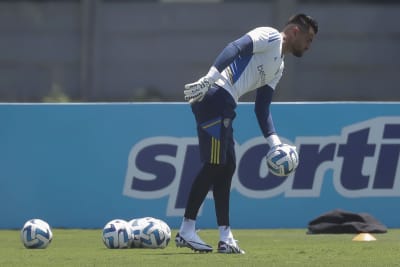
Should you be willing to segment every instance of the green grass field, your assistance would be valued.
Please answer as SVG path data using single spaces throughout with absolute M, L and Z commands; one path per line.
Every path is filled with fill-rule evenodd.
M 53 241 L 48 248 L 39 250 L 25 249 L 20 240 L 19 231 L 15 230 L 0 230 L 0 266 L 16 266 L 20 267 L 29 266 L 174 266 L 178 267 L 189 266 L 325 266 L 380 266 L 400 266 L 400 229 L 391 229 L 385 234 L 376 234 L 377 241 L 363 242 L 351 241 L 355 235 L 350 234 L 328 235 L 306 235 L 306 229 L 286 229 L 234 230 L 235 237 L 239 240 L 240 247 L 246 251 L 246 255 L 225 255 L 216 253 L 200 254 L 185 248 L 176 248 L 173 239 L 166 249 L 108 249 L 103 245 L 101 237 L 101 230 L 53 229 L 54 236 Z M 215 246 L 218 240 L 218 232 L 214 230 L 202 230 L 199 234 L 203 240 Z M 177 231 L 172 231 L 173 237 Z

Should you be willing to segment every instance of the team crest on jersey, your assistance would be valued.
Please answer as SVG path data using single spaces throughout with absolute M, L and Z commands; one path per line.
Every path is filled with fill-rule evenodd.
M 226 118 L 223 120 L 223 124 L 226 129 L 230 124 L 231 120 L 230 118 Z

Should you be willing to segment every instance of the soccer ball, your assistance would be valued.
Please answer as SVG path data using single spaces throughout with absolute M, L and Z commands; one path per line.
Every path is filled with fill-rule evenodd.
M 128 248 L 132 242 L 132 238 L 131 229 L 127 221 L 120 219 L 114 219 L 109 222 L 105 225 L 103 229 L 102 236 L 103 242 L 107 248 L 113 249 L 120 248 Z
M 299 159 L 298 154 L 296 150 L 296 147 L 285 144 L 280 144 L 270 151 L 266 156 L 267 162 L 268 167 L 270 172 L 277 176 L 287 176 L 294 172 L 297 167 L 299 163 Z
M 171 231 L 169 226 L 162 220 L 151 217 L 143 217 L 145 218 L 134 219 L 129 222 L 130 227 L 131 225 L 132 235 L 134 236 L 133 241 L 131 247 L 140 248 L 166 248 L 171 238 Z
M 40 219 L 31 219 L 26 222 L 21 230 L 21 240 L 25 247 L 30 249 L 39 248 L 43 249 L 47 247 L 51 243 L 53 236 L 52 231 L 48 223 Z
M 146 248 L 163 248 L 167 247 L 171 237 L 171 233 L 170 229 L 166 223 L 161 221 L 162 220 L 155 219 L 157 220 L 151 220 L 146 223 L 143 227 L 140 233 L 140 241 L 142 246 Z
M 141 248 L 143 247 L 140 239 L 140 234 L 143 228 L 151 221 L 155 221 L 156 219 L 152 217 L 144 217 L 142 218 L 136 218 L 129 221 L 128 223 L 131 228 L 132 240 L 130 247 L 133 248 Z

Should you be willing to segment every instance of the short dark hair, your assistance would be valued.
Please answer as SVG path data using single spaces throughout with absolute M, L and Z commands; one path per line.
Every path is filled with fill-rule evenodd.
M 301 14 L 297 14 L 289 18 L 287 24 L 295 24 L 299 26 L 302 30 L 307 31 L 311 28 L 310 27 L 314 30 L 315 34 L 318 32 L 318 25 L 317 21 L 310 16 L 306 15 L 307 14 L 299 13 Z

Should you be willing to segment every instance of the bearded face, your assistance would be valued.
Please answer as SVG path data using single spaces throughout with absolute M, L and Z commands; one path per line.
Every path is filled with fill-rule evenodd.
M 312 42 L 315 35 L 314 30 L 310 29 L 306 31 L 301 30 L 298 28 L 294 36 L 292 46 L 292 54 L 297 57 L 302 57 L 305 51 L 308 50 Z

